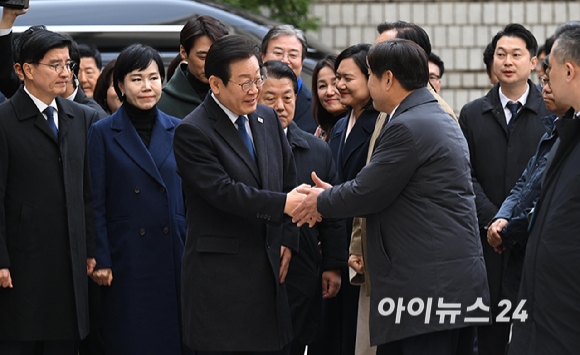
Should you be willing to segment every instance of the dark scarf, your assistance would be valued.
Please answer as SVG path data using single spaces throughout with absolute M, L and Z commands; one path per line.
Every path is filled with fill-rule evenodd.
M 201 100 L 203 101 L 205 98 L 210 89 L 210 87 L 209 83 L 204 83 L 199 80 L 187 69 L 186 72 L 186 77 L 188 81 Z
M 157 115 L 157 107 L 155 106 L 150 109 L 146 110 L 139 109 L 128 102 L 124 102 L 123 105 L 125 108 L 129 117 L 135 128 L 139 136 L 142 140 L 146 147 L 148 148 L 150 143 L 152 132 L 153 126 L 155 123 Z

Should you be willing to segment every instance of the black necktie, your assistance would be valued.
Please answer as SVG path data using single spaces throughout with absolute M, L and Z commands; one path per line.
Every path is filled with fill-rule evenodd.
M 57 139 L 58 139 L 58 129 L 55 123 L 54 118 L 54 109 L 52 106 L 48 106 L 43 112 L 45 113 L 47 117 L 47 121 L 49 125 L 53 131 Z
M 257 163 L 254 150 L 252 141 L 246 129 L 245 124 L 245 117 L 240 115 L 236 121 L 237 127 L 238 125 L 238 130 L 242 138 L 242 139 L 249 150 L 252 156 L 253 160 Z
M 511 112 L 512 116 L 508 123 L 507 128 L 508 126 L 508 133 L 510 133 L 512 125 L 512 123 L 515 119 L 517 115 L 519 109 L 521 108 L 522 104 L 519 102 L 515 103 L 508 103 L 506 106 L 510 112 Z

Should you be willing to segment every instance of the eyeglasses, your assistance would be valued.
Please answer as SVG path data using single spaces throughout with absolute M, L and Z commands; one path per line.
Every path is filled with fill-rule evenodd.
M 248 92 L 253 86 L 255 84 L 257 88 L 261 87 L 264 83 L 267 78 L 264 74 L 257 79 L 253 81 L 249 80 L 241 84 L 235 82 L 231 80 L 228 80 L 238 85 L 239 85 L 244 92 Z
M 55 64 L 35 63 L 30 63 L 33 64 L 38 64 L 47 66 L 53 68 L 54 71 L 58 74 L 62 73 L 62 72 L 65 68 L 69 71 L 71 72 L 75 69 L 77 64 L 75 62 L 71 61 L 64 64 Z
M 276 50 L 269 53 L 274 57 L 275 60 L 282 60 L 286 55 L 291 61 L 297 60 L 301 57 L 298 51 L 284 52 L 281 50 Z
M 539 78 L 540 84 L 542 88 L 547 85 L 550 85 L 550 83 L 549 79 L 547 79 L 543 77 Z
M 441 77 L 437 75 L 433 74 L 431 75 L 429 75 L 429 81 L 436 81 L 440 80 Z

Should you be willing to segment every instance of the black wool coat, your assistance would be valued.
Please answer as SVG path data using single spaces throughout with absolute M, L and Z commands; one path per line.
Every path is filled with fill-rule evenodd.
M 0 340 L 16 340 L 20 341 L 66 339 L 78 339 L 86 336 L 89 329 L 87 285 L 87 257 L 95 257 L 93 206 L 87 146 L 88 125 L 98 119 L 96 112 L 70 101 L 57 97 L 59 128 L 58 141 L 48 124 L 22 86 L 10 100 L 0 105 L 0 268 L 10 268 L 14 289 L 0 288 Z

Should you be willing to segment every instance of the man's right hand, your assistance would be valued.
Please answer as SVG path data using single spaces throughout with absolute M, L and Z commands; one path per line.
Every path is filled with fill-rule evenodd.
M 351 254 L 348 261 L 349 266 L 359 274 L 364 274 L 365 270 L 363 259 L 361 255 L 359 255 Z
M 11 271 L 7 268 L 3 268 L 5 269 L 0 269 L 0 286 L 4 288 L 13 288 L 10 272 Z
M 504 219 L 498 219 L 492 223 L 489 227 L 487 231 L 487 239 L 489 244 L 494 247 L 495 251 L 501 254 L 505 249 L 501 236 L 499 234 L 508 223 L 508 221 Z
M 113 278 L 112 272 L 112 268 L 105 268 L 101 269 L 98 269 L 93 272 L 91 277 L 95 282 L 101 286 L 110 286 Z
M 17 17 L 18 16 L 24 14 L 28 11 L 28 7 L 27 9 L 17 9 L 4 7 L 3 9 L 2 16 L 0 20 L 0 29 L 11 29 Z

